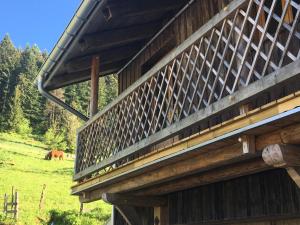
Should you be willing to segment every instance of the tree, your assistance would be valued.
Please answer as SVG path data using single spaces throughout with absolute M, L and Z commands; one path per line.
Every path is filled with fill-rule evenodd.
M 105 79 L 105 77 L 100 77 L 99 80 L 99 89 L 98 102 L 99 110 L 102 110 L 107 104 L 107 87 Z
M 24 111 L 25 117 L 29 119 L 30 123 L 33 128 L 35 133 L 39 134 L 45 132 L 45 129 L 41 125 L 45 119 L 43 116 L 43 112 L 45 107 L 45 99 L 39 93 L 35 81 L 37 75 L 41 66 L 45 59 L 45 55 L 41 52 L 37 46 L 31 47 L 27 46 L 21 55 L 18 69 L 17 69 L 19 76 L 18 82 L 21 88 L 23 94 L 22 103 L 22 107 Z
M 11 103 L 15 90 L 17 83 L 17 77 L 16 68 L 19 62 L 20 56 L 20 51 L 15 48 L 9 36 L 7 34 L 0 43 L 0 129 L 2 130 L 8 128 L 8 121 L 10 113 L 11 108 L 9 104 Z
M 59 130 L 57 125 L 56 124 L 52 124 L 51 126 L 46 132 L 44 136 L 45 143 L 48 145 L 49 149 L 57 149 L 64 150 L 67 148 L 67 144 L 65 138 L 65 131 L 63 130 Z
M 21 92 L 19 86 L 17 86 L 15 90 L 15 95 L 13 100 L 11 112 L 9 122 L 9 130 L 23 135 L 27 135 L 31 133 L 32 131 L 31 127 L 30 126 L 29 120 L 24 117 L 23 111 L 21 105 Z
M 108 104 L 114 100 L 118 95 L 118 80 L 116 76 L 117 75 L 110 75 L 105 77 L 106 87 L 106 103 Z
M 65 138 L 67 146 L 67 150 L 71 153 L 74 153 L 74 151 L 76 147 L 76 131 L 81 125 L 81 123 L 78 118 L 74 115 L 68 112 L 66 112 L 67 116 L 66 117 L 66 121 L 65 125 L 66 127 Z M 71 105 L 73 108 L 77 108 L 77 106 L 74 101 L 73 103 L 72 101 Z

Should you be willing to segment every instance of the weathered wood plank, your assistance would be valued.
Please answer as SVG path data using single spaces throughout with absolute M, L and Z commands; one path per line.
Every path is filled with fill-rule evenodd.
M 143 196 L 139 196 L 122 194 L 110 193 L 103 193 L 102 196 L 102 200 L 110 204 L 115 205 L 121 206 L 122 205 L 129 206 L 148 207 L 154 207 L 163 206 L 167 205 L 167 199 L 162 197 L 157 197 L 149 196 L 151 197 Z

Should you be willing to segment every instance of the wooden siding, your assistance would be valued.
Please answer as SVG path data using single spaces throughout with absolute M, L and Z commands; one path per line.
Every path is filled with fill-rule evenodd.
M 123 72 L 119 74 L 119 93 L 121 93 L 133 83 L 142 76 L 142 66 L 148 61 L 157 53 L 159 49 L 163 48 L 173 40 L 175 41 L 174 47 L 178 46 L 185 40 L 194 32 L 198 29 L 203 25 L 223 8 L 232 0 L 196 0 L 192 5 L 171 24 L 149 47 L 144 50 L 140 56 L 133 61 Z M 163 52 L 165 53 L 160 55 L 161 59 L 167 52 Z
M 288 176 L 285 171 L 279 169 L 236 179 L 204 186 L 188 190 L 177 192 L 169 195 L 169 216 L 171 225 L 188 224 L 200 224 L 204 223 L 215 224 L 226 221 L 235 221 L 242 220 L 249 222 L 254 219 L 257 220 L 261 219 L 267 221 L 277 218 L 283 217 L 287 218 L 300 217 L 300 190 Z M 296 223 L 271 223 L 268 222 L 260 224 L 294 224 Z M 227 224 L 233 224 L 229 222 Z
M 300 224 L 300 198 L 300 191 L 284 170 L 279 169 L 226 181 L 178 192 L 168 195 L 169 207 L 169 225 L 202 225 L 206 224 L 215 225 L 219 224 L 236 225 L 296 225 Z M 128 225 L 119 213 L 115 211 L 115 225 Z M 148 212 L 147 216 L 151 217 L 152 210 Z M 149 225 L 153 223 L 149 221 Z

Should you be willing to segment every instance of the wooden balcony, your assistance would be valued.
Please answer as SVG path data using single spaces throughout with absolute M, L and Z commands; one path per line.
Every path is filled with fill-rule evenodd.
M 293 0 L 281 1 L 273 0 L 269 1 L 259 0 L 234 0 L 225 8 L 191 36 L 177 48 L 172 51 L 124 92 L 114 101 L 90 120 L 78 131 L 76 161 L 74 180 L 81 182 L 99 175 L 112 177 L 117 169 L 140 161 L 140 166 L 148 165 L 151 161 L 142 159 L 154 157 L 153 162 L 160 159 L 157 150 L 164 145 L 174 146 L 171 142 L 175 140 L 183 146 L 180 150 L 186 149 L 189 144 L 183 139 L 190 135 L 202 135 L 205 128 L 211 130 L 208 120 L 229 111 L 231 115 L 219 122 L 214 122 L 217 127 L 235 118 L 239 118 L 240 108 L 267 91 L 286 86 L 295 81 L 300 82 L 300 31 L 299 22 L 300 6 L 298 2 Z M 285 103 L 284 110 L 276 110 L 252 120 L 242 122 L 232 130 L 227 128 L 220 132 L 206 138 L 202 139 L 197 136 L 196 144 L 199 145 L 218 137 L 277 115 L 287 110 L 292 110 L 295 106 L 299 106 L 299 94 L 294 94 L 288 99 L 294 103 Z M 72 193 L 77 194 L 86 189 L 75 187 Z M 260 113 L 264 107 L 258 105 L 253 113 Z M 122 176 L 124 170 L 114 175 Z M 281 104 L 275 98 L 276 107 Z

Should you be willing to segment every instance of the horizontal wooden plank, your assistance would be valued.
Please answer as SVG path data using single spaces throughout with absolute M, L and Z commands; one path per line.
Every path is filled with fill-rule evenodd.
M 194 156 L 186 160 L 183 160 L 170 165 L 165 166 L 152 171 L 148 171 L 146 174 L 142 174 L 132 178 L 124 180 L 120 182 L 104 187 L 98 189 L 89 193 L 85 193 L 84 198 L 84 202 L 94 201 L 97 195 L 97 199 L 101 199 L 103 193 L 109 192 L 110 193 L 118 193 L 124 191 L 139 189 L 158 183 L 165 182 L 171 180 L 175 178 L 181 177 L 195 173 L 206 169 L 210 167 L 214 167 L 223 165 L 237 160 L 244 156 L 240 142 L 236 145 L 214 151 L 208 152 Z
M 167 205 L 167 199 L 162 197 L 157 197 L 149 196 L 151 197 L 143 196 L 138 196 L 122 194 L 110 193 L 103 193 L 102 195 L 102 199 L 106 202 L 110 204 L 119 206 L 124 205 L 131 206 L 146 207 L 163 206 Z
M 138 191 L 134 191 L 135 195 L 163 195 L 172 192 L 179 191 L 212 183 L 228 180 L 242 176 L 248 175 L 260 172 L 272 168 L 265 164 L 261 158 L 257 158 L 252 160 L 251 160 L 231 165 L 213 170 L 209 171 L 203 173 L 185 177 L 181 179 L 176 180 L 176 182 L 171 182 L 152 187 Z

